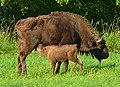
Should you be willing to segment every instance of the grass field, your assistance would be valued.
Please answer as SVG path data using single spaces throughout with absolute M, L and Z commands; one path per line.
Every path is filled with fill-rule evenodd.
M 120 45 L 120 39 L 119 41 L 120 36 L 118 35 L 110 34 L 112 35 L 105 34 L 106 37 L 105 37 L 107 44 L 108 47 L 110 51 L 110 55 L 108 59 L 103 60 L 101 64 L 95 59 L 94 60 L 91 56 L 81 55 L 78 54 L 79 59 L 80 59 L 84 62 L 83 66 L 83 70 L 82 74 L 79 73 L 79 69 L 78 64 L 76 67 L 74 71 L 73 72 L 67 71 L 68 72 L 64 73 L 64 65 L 61 66 L 60 73 L 56 75 L 52 76 L 51 67 L 51 66 L 48 60 L 37 52 L 34 51 L 26 58 L 28 74 L 26 75 L 18 76 L 17 71 L 17 55 L 18 57 L 17 50 L 17 42 L 13 41 L 15 40 L 9 41 L 8 39 L 4 40 L 2 36 L 0 34 L 0 87 L 120 87 L 120 51 L 119 53 Z M 69 71 L 73 63 L 71 61 L 69 65 Z

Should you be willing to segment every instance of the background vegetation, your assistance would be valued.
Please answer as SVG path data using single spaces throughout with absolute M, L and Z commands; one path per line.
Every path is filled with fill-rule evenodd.
M 19 19 L 24 18 L 31 16 L 36 16 L 44 14 L 48 14 L 53 11 L 66 11 L 71 12 L 85 16 L 90 21 L 94 20 L 93 21 L 94 23 L 99 21 L 102 22 L 104 21 L 106 23 L 111 24 L 114 20 L 116 21 L 120 15 L 120 0 L 1 0 L 0 9 L 0 22 L 1 22 L 3 27 L 8 26 L 11 22 L 11 21 L 15 20 L 15 24 Z M 100 32 L 101 30 L 102 32 L 101 23 L 97 26 L 97 28 Z M 1 31 L 6 31 L 7 29 L 5 28 Z M 11 30 L 13 33 L 13 28 L 14 30 L 13 26 Z
M 73 86 L 80 87 L 120 87 L 120 82 L 119 84 L 120 78 L 120 38 L 120 30 L 119 32 L 120 26 L 120 0 L 1 0 L 0 3 L 0 87 L 53 87 L 57 87 L 55 86 L 61 87 L 65 86 L 66 87 L 75 87 Z M 64 68 L 62 64 L 62 66 L 59 74 L 58 74 L 54 76 L 51 75 L 51 67 L 50 63 L 46 60 L 46 58 L 41 55 L 37 52 L 33 51 L 26 59 L 27 63 L 28 75 L 24 76 L 18 76 L 17 71 L 17 59 L 18 53 L 17 55 L 18 48 L 17 37 L 16 32 L 14 27 L 16 22 L 20 19 L 25 18 L 29 16 L 34 16 L 46 14 L 48 14 L 52 11 L 67 11 L 82 15 L 86 17 L 96 29 L 96 32 L 104 32 L 104 39 L 106 40 L 106 44 L 109 50 L 110 55 L 108 59 L 103 60 L 101 64 L 95 59 L 94 59 L 89 55 L 90 56 L 82 55 L 78 54 L 79 59 L 80 59 L 84 62 L 83 71 L 83 72 L 80 76 L 79 71 L 79 67 L 77 66 L 73 72 L 70 72 L 64 73 Z M 71 62 L 70 61 L 69 68 L 70 70 L 73 63 Z

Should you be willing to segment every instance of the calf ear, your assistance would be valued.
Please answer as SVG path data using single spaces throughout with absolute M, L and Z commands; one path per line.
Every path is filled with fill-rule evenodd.
M 76 46 L 77 48 L 77 44 L 73 44 Z
M 46 49 L 45 47 L 42 48 L 44 52 Z

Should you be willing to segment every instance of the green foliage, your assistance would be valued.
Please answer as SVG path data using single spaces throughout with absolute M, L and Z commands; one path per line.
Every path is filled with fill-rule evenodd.
M 116 5 L 120 5 L 120 0 L 116 0 Z
M 0 3 L 1 3 L 0 6 L 3 6 L 5 0 L 1 0 Z
M 50 0 L 34 0 L 36 1 L 32 0 L 28 1 L 29 0 L 5 0 L 5 2 L 4 2 L 2 7 L 3 11 L 4 18 L 5 17 L 12 17 L 14 15 L 16 19 L 17 20 L 25 17 L 32 16 L 36 16 L 41 14 L 45 14 L 49 13 L 54 10 L 57 10 L 57 4 L 54 0 L 48 1 Z
M 119 24 L 118 24 L 120 28 L 120 1 L 120 0 L 116 0 L 116 17 L 118 17 L 119 19 Z
M 10 20 L 8 25 L 5 21 L 5 19 L 3 19 L 1 24 L 0 25 L 0 54 L 11 53 L 13 53 L 17 51 L 17 41 L 16 43 L 17 38 L 16 31 L 14 27 L 15 23 L 15 19 L 11 21 Z
M 1 19 L 0 20 L 5 22 L 1 23 L 3 24 L 2 26 L 4 27 L 5 25 L 9 25 L 10 22 L 15 19 L 15 23 L 20 19 L 25 18 L 31 16 L 35 16 L 43 14 L 47 14 L 51 12 L 52 11 L 54 11 L 58 9 L 58 6 L 61 6 L 55 2 L 57 1 L 52 0 L 48 1 L 50 0 L 29 0 L 31 1 L 27 0 L 4 0 L 4 4 L 2 1 L 1 11 L 1 15 L 0 16 L 2 15 Z
M 111 23 L 113 21 L 115 14 L 116 1 L 114 0 L 2 0 L 1 3 L 1 12 L 2 18 L 0 19 L 4 20 L 4 23 L 3 28 L 7 23 L 7 26 L 10 22 L 11 21 L 15 19 L 16 20 L 15 22 L 19 20 L 20 19 L 25 18 L 31 16 L 35 16 L 39 15 L 48 14 L 53 11 L 66 11 L 76 13 L 85 16 L 91 21 L 93 18 L 94 22 L 100 21 L 101 19 L 106 22 Z
M 94 29 L 95 29 L 101 33 L 101 32 L 105 32 L 110 33 L 111 32 L 115 32 L 119 30 L 120 20 L 119 16 L 118 18 L 116 18 L 110 23 L 106 22 L 101 19 L 101 20 L 94 23 L 92 19 L 91 24 L 93 25 Z
M 60 4 L 62 7 L 62 4 L 68 4 L 69 2 L 69 0 L 56 0 L 56 2 Z
M 75 13 L 77 12 L 78 14 L 85 15 L 89 20 L 93 19 L 94 21 L 95 22 L 100 21 L 102 19 L 106 22 L 112 22 L 114 18 L 115 12 L 115 8 L 116 4 L 115 0 L 108 0 L 110 1 L 106 0 L 78 0 L 72 1 L 74 0 L 69 0 L 69 4 L 67 4 L 69 9 L 70 7 L 71 9 L 69 10 L 77 10 L 72 12 L 76 12 Z

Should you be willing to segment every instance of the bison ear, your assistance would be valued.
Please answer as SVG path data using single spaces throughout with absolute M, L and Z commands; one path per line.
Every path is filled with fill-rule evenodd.
M 83 44 L 81 44 L 80 49 L 82 51 L 89 51 L 93 48 L 96 47 L 97 44 L 95 40 L 87 40 L 89 41 Z
M 89 40 L 88 43 L 89 47 L 94 47 L 98 44 L 95 43 L 97 42 L 93 40 Z

